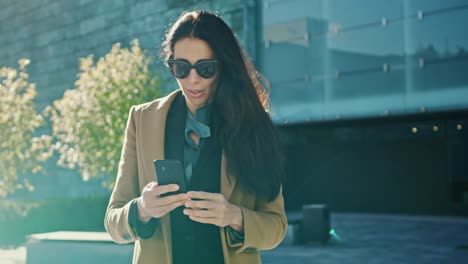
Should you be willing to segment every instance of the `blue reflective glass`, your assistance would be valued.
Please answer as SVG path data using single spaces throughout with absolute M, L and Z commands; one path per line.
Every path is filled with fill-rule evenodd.
M 422 109 L 430 111 L 449 110 L 468 107 L 468 77 L 465 73 L 468 65 L 468 40 L 465 33 L 468 20 L 468 2 L 461 0 L 450 0 L 446 1 L 428 0 L 403 1 L 365 0 L 342 1 L 338 0 L 286 1 L 282 0 L 268 1 L 264 0 L 263 27 L 262 62 L 264 75 L 272 81 L 272 107 L 279 109 L 291 109 L 291 117 L 284 110 L 280 119 L 297 118 L 292 116 L 293 110 L 302 110 L 303 121 L 342 117 L 365 117 L 417 112 Z M 309 110 L 313 107 L 322 114 L 316 115 Z

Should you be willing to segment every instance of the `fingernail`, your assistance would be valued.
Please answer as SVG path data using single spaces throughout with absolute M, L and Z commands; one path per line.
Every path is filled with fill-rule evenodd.
M 188 211 L 187 210 L 183 210 L 183 213 L 187 215 L 188 213 Z

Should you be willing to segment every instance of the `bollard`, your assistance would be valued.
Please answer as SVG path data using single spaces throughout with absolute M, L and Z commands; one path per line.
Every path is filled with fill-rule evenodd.
M 310 205 L 303 205 L 302 211 L 303 215 L 302 221 L 300 225 L 300 244 L 317 243 L 323 244 L 327 243 L 330 237 L 330 215 L 327 204 L 312 204 Z

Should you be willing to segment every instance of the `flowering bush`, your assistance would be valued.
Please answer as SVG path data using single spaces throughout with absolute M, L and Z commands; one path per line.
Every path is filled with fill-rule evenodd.
M 159 89 L 161 82 L 159 77 L 151 72 L 149 67 L 150 59 L 146 57 L 145 52 L 140 47 L 137 39 L 131 43 L 131 49 L 121 48 L 119 43 L 114 45 L 108 54 L 101 58 L 94 64 L 93 55 L 80 59 L 79 73 L 74 89 L 67 90 L 61 99 L 57 100 L 45 110 L 51 119 L 54 139 L 54 148 L 60 155 L 58 164 L 72 169 L 77 167 L 83 179 L 87 180 L 93 177 L 109 177 L 108 187 L 112 187 L 116 177 L 128 112 L 131 106 L 155 99 L 161 95 Z
M 26 68 L 30 61 L 22 58 L 19 62 L 19 70 L 7 67 L 0 68 L 0 197 L 3 197 L 12 192 L 18 189 L 25 188 L 32 190 L 32 186 L 27 179 L 19 180 L 19 175 L 29 172 L 36 173 L 43 170 L 41 163 L 50 157 L 52 152 L 50 136 L 45 136 L 37 137 L 33 136 L 36 129 L 44 124 L 43 116 L 36 112 L 36 106 L 33 101 L 37 94 L 35 84 L 27 82 L 29 77 L 27 73 Z

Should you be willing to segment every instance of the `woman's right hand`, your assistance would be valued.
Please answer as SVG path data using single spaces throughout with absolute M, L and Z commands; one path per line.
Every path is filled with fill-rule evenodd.
M 160 197 L 160 195 L 171 192 L 177 191 L 180 187 L 176 184 L 163 185 L 159 186 L 157 182 L 153 181 L 146 185 L 143 190 L 141 196 L 137 198 L 138 213 L 138 217 L 141 222 L 146 223 L 152 219 L 150 218 L 160 218 L 172 211 L 176 208 L 185 204 L 190 199 L 186 193 L 171 195 L 163 197 Z

